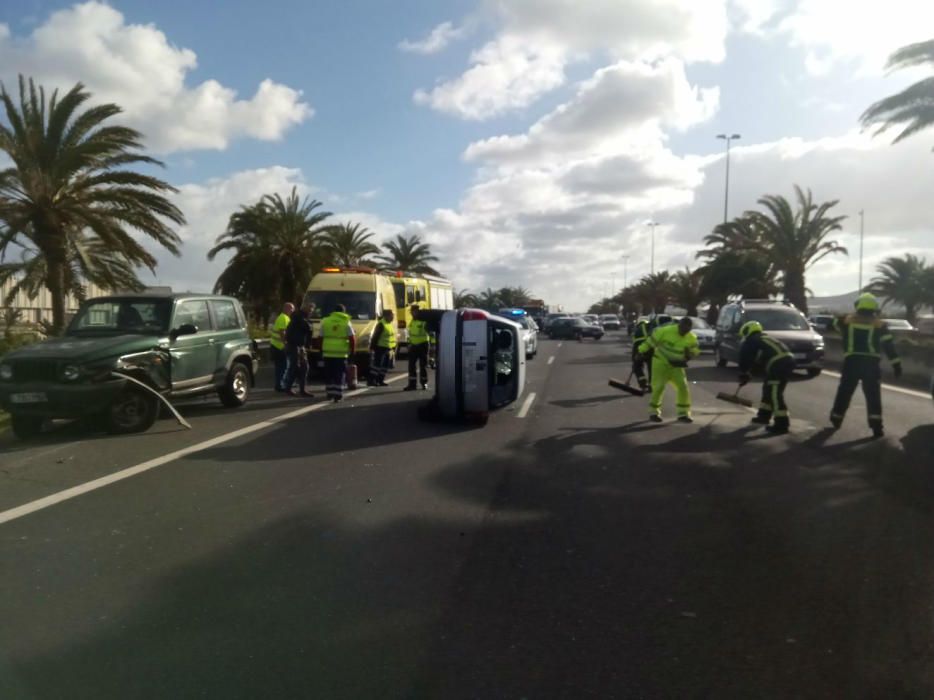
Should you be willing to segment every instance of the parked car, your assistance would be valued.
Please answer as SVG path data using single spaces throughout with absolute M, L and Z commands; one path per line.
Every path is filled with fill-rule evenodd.
M 797 369 L 805 369 L 810 377 L 818 376 L 823 368 L 825 344 L 822 336 L 812 329 L 804 315 L 795 307 L 787 303 L 767 300 L 745 300 L 727 304 L 721 309 L 716 328 L 715 354 L 718 367 L 725 367 L 730 362 L 738 363 L 741 340 L 738 333 L 744 323 L 751 320 L 759 321 L 768 334 L 784 343 L 794 355 Z
M 819 314 L 808 317 L 808 320 L 813 329 L 822 334 L 829 332 L 833 329 L 835 319 L 834 315 Z
M 614 314 L 603 314 L 600 318 L 601 324 L 605 330 L 619 330 L 621 327 L 621 323 L 618 316 Z
M 550 338 L 551 336 L 552 328 L 556 322 L 576 318 L 569 315 L 560 315 L 549 318 L 551 319 L 546 319 L 547 323 L 545 330 L 546 335 Z
M 603 327 L 600 321 L 600 316 L 596 314 L 584 314 L 579 317 L 591 324 Z
M 918 329 L 914 327 L 911 323 L 904 319 L 882 319 L 882 320 L 894 334 L 911 334 L 918 333 Z
M 554 339 L 570 339 L 581 340 L 584 338 L 592 338 L 596 340 L 600 340 L 604 334 L 603 328 L 597 325 L 589 323 L 582 318 L 578 317 L 572 318 L 564 318 L 555 320 L 549 328 L 549 336 Z
M 20 348 L 0 358 L 0 406 L 11 415 L 13 432 L 22 439 L 39 433 L 47 419 L 98 416 L 107 430 L 115 434 L 147 431 L 159 415 L 159 394 L 171 398 L 216 393 L 224 405 L 235 408 L 246 403 L 258 366 L 256 348 L 248 333 L 245 315 L 237 299 L 210 295 L 139 294 L 93 298 L 83 303 L 63 336 Z
M 694 316 L 691 317 L 692 325 L 692 331 L 698 339 L 698 343 L 701 351 L 707 351 L 714 352 L 716 345 L 716 331 L 704 319 Z M 679 321 L 681 317 L 675 317 L 674 321 Z
M 561 313 L 548 313 L 544 318 L 542 322 L 539 326 L 541 331 L 547 331 L 548 328 L 553 321 L 558 318 L 564 318 L 569 317 L 569 314 Z
M 533 319 L 523 309 L 501 309 L 497 314 L 518 324 L 522 328 L 520 333 L 525 349 L 526 359 L 532 359 L 537 355 L 538 347 L 538 327 Z

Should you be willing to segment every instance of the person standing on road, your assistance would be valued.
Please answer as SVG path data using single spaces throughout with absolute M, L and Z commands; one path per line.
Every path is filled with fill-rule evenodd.
M 789 413 L 784 397 L 786 386 L 795 368 L 794 358 L 788 347 L 780 341 L 765 334 L 762 325 L 756 321 L 748 321 L 740 328 L 739 335 L 743 340 L 739 355 L 739 383 L 742 387 L 750 381 L 752 368 L 757 365 L 764 369 L 765 377 L 762 388 L 762 396 L 757 415 L 751 419 L 753 423 L 763 425 L 773 434 L 783 434 L 789 431 Z M 768 425 L 774 417 L 774 425 Z
M 639 346 L 648 340 L 649 336 L 648 321 L 644 319 L 636 321 L 632 331 L 632 370 L 642 391 L 646 391 L 651 381 L 651 359 L 652 353 L 651 349 L 645 354 L 639 352 Z M 649 376 L 646 380 L 645 368 L 648 363 L 649 369 Z
M 327 398 L 336 403 L 342 400 L 348 359 L 352 357 L 355 351 L 355 336 L 350 317 L 346 312 L 344 304 L 336 304 L 330 314 L 321 321 L 322 350 L 326 387 Z
M 417 388 L 416 381 L 418 378 L 418 385 L 423 391 L 428 389 L 428 366 L 430 340 L 426 322 L 420 318 L 420 308 L 418 304 L 412 304 L 411 309 L 413 319 L 408 327 L 409 333 L 408 358 L 408 383 L 404 390 L 410 392 Z M 418 368 L 418 376 L 415 372 Z
M 876 438 L 884 436 L 881 395 L 881 348 L 892 363 L 895 379 L 900 378 L 902 373 L 901 361 L 896 350 L 893 336 L 887 325 L 878 318 L 879 304 L 873 294 L 863 293 L 856 301 L 854 314 L 835 320 L 834 326 L 843 336 L 844 362 L 836 396 L 829 420 L 835 430 L 840 428 L 857 385 L 861 383 L 866 403 L 869 426 Z
M 368 382 L 368 386 L 387 386 L 385 378 L 390 366 L 392 354 L 396 346 L 396 333 L 394 321 L 394 314 L 392 310 L 386 309 L 377 323 L 376 328 L 371 339 L 371 348 L 370 371 Z
M 643 356 L 652 350 L 652 391 L 650 405 L 650 420 L 662 423 L 661 408 L 664 393 L 668 383 L 673 384 L 677 391 L 676 409 L 678 421 L 692 424 L 693 420 L 690 414 L 691 404 L 690 392 L 687 384 L 686 369 L 689 360 L 697 356 L 700 352 L 697 339 L 691 330 L 693 325 L 690 317 L 684 317 L 676 324 L 668 324 L 657 327 L 645 342 L 639 346 L 639 351 Z
M 285 347 L 287 358 L 287 368 L 283 383 L 283 390 L 297 396 L 292 387 L 295 381 L 298 380 L 300 394 L 310 398 L 314 395 L 306 391 L 306 383 L 308 371 L 307 350 L 310 346 L 312 335 L 312 327 L 310 321 L 310 316 L 315 304 L 306 301 L 298 311 L 293 312 L 285 333 Z
M 283 306 L 281 311 L 274 321 L 269 337 L 271 358 L 274 366 L 274 389 L 278 392 L 286 391 L 282 386 L 287 367 L 287 359 L 285 349 L 285 333 L 291 317 L 295 310 L 295 305 L 287 301 Z

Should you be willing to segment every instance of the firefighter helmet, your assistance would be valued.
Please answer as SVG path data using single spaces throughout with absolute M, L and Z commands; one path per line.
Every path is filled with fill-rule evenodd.
M 763 332 L 763 327 L 760 322 L 752 320 L 747 322 L 740 328 L 739 333 L 740 337 L 744 338 L 744 339 L 755 333 L 759 333 Z

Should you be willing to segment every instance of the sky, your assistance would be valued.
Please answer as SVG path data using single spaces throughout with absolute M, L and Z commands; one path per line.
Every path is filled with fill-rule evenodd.
M 22 73 L 50 89 L 84 82 L 96 101 L 113 101 L 125 109 L 119 120 L 142 131 L 147 150 L 166 163 L 162 176 L 180 190 L 173 198 L 186 217 L 181 258 L 154 249 L 160 265 L 144 282 L 197 291 L 211 289 L 226 260 L 207 261 L 206 254 L 234 211 L 268 194 L 292 191 L 319 201 L 335 222 L 361 222 L 381 240 L 418 233 L 441 259 L 437 267 L 463 291 L 521 285 L 550 304 L 577 311 L 652 270 L 651 221 L 655 221 L 654 270 L 694 268 L 703 237 L 724 217 L 725 166 L 723 133 L 741 134 L 730 150 L 729 216 L 738 216 L 764 194 L 794 195 L 794 184 L 811 189 L 817 202 L 840 200 L 832 212 L 849 216 L 837 238 L 851 253 L 825 259 L 809 270 L 808 285 L 816 296 L 856 290 L 859 272 L 859 211 L 864 211 L 864 280 L 885 257 L 913 252 L 934 262 L 934 129 L 892 146 L 892 136 L 860 132 L 858 118 L 867 106 L 925 75 L 915 70 L 885 73 L 885 58 L 900 45 L 931 39 L 934 4 L 907 0 L 852 2 L 833 0 L 322 0 L 91 1 L 7 0 L 0 5 L 0 79 L 10 89 Z

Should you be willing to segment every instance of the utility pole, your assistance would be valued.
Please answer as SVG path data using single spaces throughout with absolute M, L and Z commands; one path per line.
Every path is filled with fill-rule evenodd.
M 863 287 L 863 261 L 864 239 L 864 209 L 859 211 L 860 223 L 859 244 L 859 270 L 858 279 L 859 285 L 858 292 L 862 293 Z
M 655 229 L 659 222 L 652 220 L 650 220 L 645 223 L 651 227 L 651 248 L 650 271 L 651 274 L 654 274 L 655 269 L 654 265 L 655 261 Z
M 737 140 L 741 138 L 741 134 L 734 134 L 730 135 L 724 134 L 720 134 L 716 137 L 726 141 L 726 167 L 725 186 L 724 209 L 724 216 L 723 220 L 724 224 L 728 222 L 728 207 L 729 193 L 730 171 L 730 146 L 732 140 Z
M 628 273 L 628 261 L 630 257 L 628 254 L 622 256 L 623 264 L 624 268 L 623 275 L 623 288 L 625 289 L 628 285 L 628 279 L 627 281 Z

